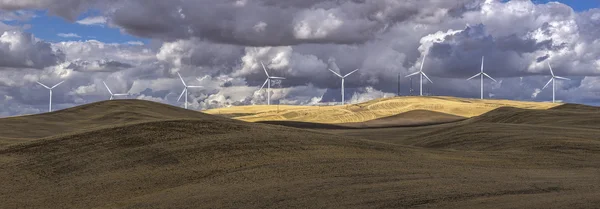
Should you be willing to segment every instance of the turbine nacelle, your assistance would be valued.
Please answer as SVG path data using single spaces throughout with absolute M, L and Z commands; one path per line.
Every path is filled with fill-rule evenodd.
M 420 96 L 423 96 L 423 77 L 424 77 L 431 83 L 433 83 L 431 79 L 423 72 L 423 68 L 424 64 L 427 54 L 427 52 L 424 56 L 423 60 L 420 67 L 420 70 L 414 73 L 410 74 L 404 77 L 410 77 L 416 75 L 421 75 L 420 82 Z
M 358 71 L 360 69 L 355 69 L 355 70 L 342 76 L 341 74 L 336 72 L 333 70 L 328 68 L 329 72 L 330 71 L 340 78 L 341 78 L 342 83 L 341 84 L 342 103 L 343 106 L 345 103 L 345 89 L 344 84 L 345 78 L 354 73 Z
M 551 82 L 553 85 L 553 99 L 552 101 L 554 104 L 555 100 L 555 83 L 556 79 L 563 80 L 571 80 L 571 79 L 559 76 L 557 76 L 554 74 L 551 66 L 549 62 L 548 64 L 551 74 L 552 77 L 550 79 L 542 89 L 545 89 Z
M 476 77 L 481 76 L 481 81 L 480 79 L 481 85 L 481 90 L 480 94 L 481 94 L 480 98 L 483 99 L 483 82 L 484 76 L 487 77 L 495 82 L 497 82 L 496 80 L 483 71 L 484 67 L 484 58 L 482 55 L 482 58 L 480 72 L 469 78 L 466 80 L 470 80 Z
M 116 96 L 129 96 L 128 92 L 127 94 L 114 94 L 110 89 L 107 84 L 103 81 L 103 83 L 106 88 L 111 96 L 110 96 L 109 100 L 111 100 Z
M 51 87 L 49 87 L 45 85 L 38 81 L 35 81 L 39 84 L 49 90 L 49 111 L 47 112 L 51 112 L 52 110 L 52 89 L 56 88 L 58 86 L 64 82 L 65 81 L 62 81 Z
M 186 110 L 188 108 L 187 106 L 188 102 L 187 97 L 188 88 L 201 88 L 204 86 L 189 86 L 187 85 L 182 77 L 179 72 L 177 72 L 178 76 L 179 77 L 181 81 L 184 86 L 184 88 L 177 101 L 179 102 L 184 94 L 185 94 L 185 102 L 184 106 Z M 197 80 L 201 81 L 201 79 L 199 79 Z
M 267 70 L 263 62 L 260 62 L 263 69 L 267 77 L 265 81 L 259 90 L 260 91 L 267 85 L 268 90 L 267 91 L 267 104 L 270 105 L 270 94 L 271 80 L 284 80 L 287 78 L 281 77 L 271 76 L 269 75 Z

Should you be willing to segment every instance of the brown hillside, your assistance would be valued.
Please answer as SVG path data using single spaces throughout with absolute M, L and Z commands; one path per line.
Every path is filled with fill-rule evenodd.
M 299 128 L 312 129 L 348 129 L 371 128 L 405 127 L 423 126 L 441 124 L 455 122 L 467 119 L 466 118 L 449 114 L 423 110 L 416 110 L 385 117 L 363 122 L 351 123 L 331 124 L 315 123 L 295 121 L 261 121 L 257 123 L 261 123 Z
M 595 106 L 591 106 L 578 104 L 563 104 L 549 109 L 557 110 L 570 111 L 585 111 L 600 112 L 600 107 Z
M 18 117 L 0 118 L 0 137 L 5 138 L 12 138 L 26 140 L 33 138 L 38 138 L 45 137 L 77 131 L 93 130 L 107 126 L 121 125 L 146 121 L 191 118 L 220 118 L 215 116 L 206 114 L 200 112 L 188 110 L 164 104 L 143 100 L 112 100 L 88 104 L 53 112 L 34 115 L 30 115 Z
M 433 125 L 454 122 L 460 121 L 466 119 L 466 118 L 459 116 L 438 112 L 433 111 L 421 110 L 414 110 L 395 115 L 376 119 L 360 123 L 346 123 L 341 125 L 353 127 L 366 128 L 373 128 L 396 127 L 422 126 L 429 125 Z
M 555 126 L 549 123 L 537 124 L 511 119 L 520 123 L 507 123 L 502 109 L 498 110 L 501 120 L 478 118 L 439 125 L 415 127 L 312 130 L 245 122 L 195 112 L 153 103 L 126 101 L 141 108 L 123 107 L 134 116 L 122 123 L 52 135 L 44 138 L 32 138 L 30 142 L 0 147 L 0 179 L 4 180 L 0 192 L 1 208 L 593 208 L 600 204 L 600 177 L 600 149 L 597 130 L 574 122 L 565 123 L 561 121 L 593 120 L 548 113 L 558 121 Z M 104 102 L 84 118 L 102 118 L 105 123 L 122 120 L 117 114 L 107 116 L 106 104 L 119 106 L 120 102 Z M 54 118 L 50 117 L 38 123 L 62 128 L 53 124 Z M 85 109 L 71 109 L 71 114 L 82 115 Z M 177 113 L 181 118 L 168 118 Z M 159 117 L 164 112 L 166 118 Z

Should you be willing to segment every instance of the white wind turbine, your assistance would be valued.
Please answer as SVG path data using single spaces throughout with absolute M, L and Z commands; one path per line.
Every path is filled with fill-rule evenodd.
M 433 83 L 423 71 L 423 67 L 427 54 L 425 54 L 419 71 L 408 75 L 404 77 L 410 77 L 415 75 L 420 74 L 420 96 L 423 96 L 423 77 L 425 77 L 429 82 Z
M 261 64 L 264 71 L 266 74 L 267 78 L 260 89 L 258 90 L 261 91 L 264 87 L 264 86 L 268 84 L 267 96 L 268 104 L 269 106 L 270 104 L 270 94 L 271 80 L 283 80 L 286 78 L 280 77 L 270 76 L 267 71 L 266 67 L 264 65 L 262 61 Z
M 36 82 L 49 90 L 49 111 L 47 112 L 51 112 L 52 110 L 52 89 L 58 86 L 64 82 L 65 81 L 62 81 L 55 85 L 51 87 L 49 87 L 43 84 L 38 81 L 36 81 Z
M 357 71 L 360 69 L 357 69 L 343 76 L 340 74 L 330 69 L 327 69 L 336 75 L 337 76 L 341 78 L 341 91 L 342 105 L 345 105 L 345 89 L 344 85 L 345 81 L 345 78 Z
M 103 83 L 110 94 L 111 95 L 109 100 L 112 100 L 114 96 L 127 96 L 130 94 L 113 94 L 112 92 L 106 83 L 103 81 Z
M 551 67 L 550 63 L 548 61 L 548 65 L 550 69 L 552 77 L 548 82 L 543 88 L 544 90 L 552 81 L 553 89 L 553 93 L 552 91 L 553 97 L 553 98 L 552 102 L 555 103 L 555 80 L 558 79 L 566 80 L 570 80 L 570 79 L 558 76 L 555 76 Z
M 187 109 L 188 103 L 188 96 L 187 91 L 188 93 L 188 88 L 200 88 L 203 86 L 189 86 L 187 85 L 182 77 L 178 71 L 177 73 L 184 86 L 184 88 L 177 101 L 179 102 L 182 96 L 185 94 L 185 106 L 184 104 L 185 109 Z
M 484 57 L 482 56 L 481 68 L 481 72 L 467 79 L 468 80 L 470 80 L 478 76 L 480 76 L 481 94 L 480 92 L 481 96 L 480 98 L 483 99 L 484 97 L 484 83 L 483 85 L 484 76 L 488 77 L 489 78 L 495 82 L 497 82 L 496 80 L 487 74 L 483 72 L 484 66 Z

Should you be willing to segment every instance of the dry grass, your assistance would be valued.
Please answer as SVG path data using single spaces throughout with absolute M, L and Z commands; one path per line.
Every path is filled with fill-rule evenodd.
M 503 109 L 460 122 L 426 127 L 374 129 L 309 130 L 233 120 L 145 101 L 109 101 L 55 113 L 17 118 L 20 123 L 14 126 L 15 119 L 0 119 L 1 126 L 11 125 L 13 136 L 28 141 L 0 147 L 0 178 L 3 182 L 0 192 L 1 208 L 594 208 L 600 206 L 600 166 L 599 131 L 591 125 L 600 125 L 600 117 L 592 110 L 542 110 L 527 114 L 518 109 Z M 42 127 L 39 132 L 29 127 L 28 120 Z M 583 115 L 563 114 L 586 111 Z M 545 119 L 527 118 L 532 114 Z M 60 119 L 71 115 L 76 115 L 66 121 Z M 46 129 L 42 126 L 52 126 L 54 130 Z
M 505 100 L 489 100 L 469 99 L 449 97 L 396 97 L 381 99 L 359 104 L 340 106 L 281 106 L 278 112 L 276 106 L 244 106 L 207 110 L 206 113 L 213 114 L 223 114 L 231 116 L 236 119 L 252 122 L 261 121 L 295 121 L 319 123 L 348 123 L 363 122 L 379 118 L 391 116 L 415 110 L 425 110 L 439 112 L 464 117 L 471 117 L 480 115 L 499 107 L 512 107 L 528 109 L 548 109 L 560 105 L 551 103 L 528 102 Z

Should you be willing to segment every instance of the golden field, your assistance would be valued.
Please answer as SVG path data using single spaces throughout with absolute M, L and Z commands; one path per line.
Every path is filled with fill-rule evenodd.
M 362 122 L 395 115 L 415 110 L 425 110 L 439 112 L 468 118 L 480 115 L 500 107 L 513 107 L 525 109 L 548 109 L 562 104 L 558 103 L 514 101 L 510 100 L 478 99 L 473 99 L 437 96 L 431 97 L 408 96 L 404 97 L 383 98 L 363 103 L 340 106 L 301 106 L 279 105 L 270 105 L 240 106 L 207 110 L 205 113 L 223 115 L 233 118 L 249 122 L 264 121 L 297 121 L 317 123 L 351 123 Z

